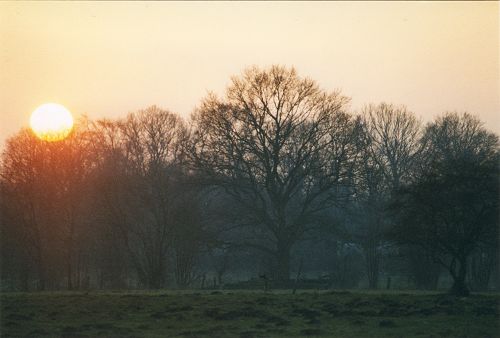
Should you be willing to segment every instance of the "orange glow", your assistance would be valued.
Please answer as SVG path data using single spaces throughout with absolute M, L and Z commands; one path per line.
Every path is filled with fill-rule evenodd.
M 47 103 L 38 107 L 31 115 L 30 124 L 33 131 L 40 139 L 51 142 L 55 141 L 59 141 L 67 137 L 72 129 L 73 125 L 73 118 L 70 112 L 62 105 L 54 103 Z

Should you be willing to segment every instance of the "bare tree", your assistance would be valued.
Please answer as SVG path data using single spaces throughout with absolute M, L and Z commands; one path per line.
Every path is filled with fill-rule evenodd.
M 57 287 L 60 279 L 64 276 L 68 290 L 78 285 L 83 267 L 78 257 L 82 257 L 84 249 L 83 240 L 87 233 L 84 214 L 88 211 L 87 206 L 86 180 L 92 169 L 91 159 L 88 152 L 88 144 L 86 119 L 82 118 L 76 123 L 73 131 L 65 140 L 51 143 L 37 139 L 30 130 L 23 130 L 8 141 L 6 149 L 2 157 L 1 177 L 3 182 L 4 192 L 10 201 L 9 212 L 12 221 L 19 225 L 19 238 L 23 238 L 22 246 L 33 263 L 37 270 L 38 288 L 44 289 L 49 281 L 53 287 Z
M 173 225 L 173 212 L 177 206 L 175 193 L 179 193 L 177 182 L 181 174 L 180 166 L 183 160 L 183 142 L 187 134 L 183 121 L 176 115 L 154 106 L 129 116 L 117 124 L 120 137 L 113 137 L 113 127 L 104 128 L 112 133 L 108 137 L 102 136 L 110 142 L 108 149 L 112 157 L 107 159 L 107 175 L 103 175 L 101 200 L 105 203 L 109 218 L 120 234 L 129 253 L 130 258 L 142 283 L 149 288 L 159 288 L 164 286 L 166 279 L 169 244 L 171 240 Z
M 419 143 L 420 131 L 420 123 L 413 114 L 404 107 L 383 103 L 377 105 L 368 105 L 363 109 L 361 117 L 363 132 L 359 134 L 360 154 L 357 158 L 355 181 L 355 198 L 347 210 L 351 220 L 348 224 L 352 240 L 360 246 L 364 254 L 369 287 L 377 289 L 383 249 L 388 244 L 385 233 L 390 224 L 390 220 L 385 210 L 388 201 L 393 191 L 410 178 L 416 167 L 422 148 Z
M 417 245 L 424 249 L 440 264 L 448 270 L 454 281 L 451 292 L 456 295 L 467 295 L 469 291 L 466 283 L 468 259 L 481 244 L 494 246 L 498 238 L 498 205 L 499 187 L 498 164 L 499 157 L 497 136 L 486 131 L 479 120 L 468 114 L 448 113 L 427 126 L 423 141 L 427 146 L 427 161 L 416 179 L 408 186 L 401 189 L 394 204 L 394 208 L 400 220 L 394 230 L 394 236 L 401 242 Z
M 2 249 L 7 248 L 7 237 L 11 241 L 16 240 L 16 248 L 21 248 L 21 255 L 25 257 L 24 264 L 25 271 L 21 272 L 26 276 L 31 274 L 29 270 L 34 269 L 38 283 L 37 287 L 41 290 L 45 289 L 47 276 L 46 269 L 48 257 L 47 258 L 44 230 L 41 219 L 43 212 L 42 202 L 47 200 L 46 195 L 42 197 L 44 191 L 39 174 L 43 169 L 43 149 L 40 142 L 36 139 L 35 135 L 25 128 L 13 137 L 7 140 L 6 148 L 2 155 L 1 177 L 2 181 L 2 234 L 7 236 L 2 236 Z M 23 284 L 28 288 L 27 278 Z
M 175 266 L 174 272 L 177 286 L 183 288 L 187 287 L 197 280 L 199 276 L 196 274 L 195 267 L 202 250 L 206 249 L 206 245 L 210 240 L 210 235 L 201 219 L 200 205 L 197 192 L 194 188 L 189 192 L 185 192 L 180 196 L 177 197 L 181 199 L 176 203 L 177 208 L 174 212 L 173 218 L 175 224 L 173 230 L 172 247 Z M 185 184 L 190 184 L 186 180 Z
M 365 108 L 363 112 L 363 119 L 368 138 L 367 147 L 371 160 L 375 163 L 382 174 L 386 184 L 390 190 L 397 189 L 401 184 L 409 179 L 414 171 L 419 159 L 422 149 L 420 142 L 421 127 L 421 123 L 412 112 L 408 111 L 406 107 L 402 106 L 397 106 L 385 103 L 377 105 L 370 105 Z
M 477 291 L 487 291 L 490 283 L 490 281 L 495 269 L 495 265 L 498 265 L 498 250 L 499 242 L 491 242 L 493 243 L 480 244 L 471 255 L 467 268 L 469 272 L 468 277 L 468 283 L 471 289 Z
M 290 254 L 292 247 L 314 223 L 314 216 L 320 211 L 339 201 L 346 194 L 349 169 L 356 129 L 354 121 L 344 110 L 348 100 L 338 92 L 328 93 L 321 90 L 315 82 L 307 78 L 300 78 L 294 69 L 277 66 L 264 70 L 254 67 L 246 70 L 241 77 L 233 77 L 224 101 L 211 94 L 206 98 L 193 116 L 194 134 L 191 154 L 196 168 L 212 179 L 212 183 L 225 189 L 226 193 L 233 197 L 246 212 L 245 219 L 241 222 L 251 226 L 253 240 L 247 243 L 274 256 L 277 263 L 277 279 L 288 280 L 290 271 Z
M 385 199 L 387 195 L 387 186 L 384 179 L 383 170 L 379 162 L 374 160 L 370 149 L 371 141 L 369 134 L 365 131 L 360 140 L 364 146 L 360 149 L 361 155 L 358 159 L 356 170 L 356 181 L 354 199 L 347 209 L 349 222 L 346 223 L 348 233 L 350 240 L 357 244 L 363 253 L 365 261 L 366 274 L 368 278 L 369 288 L 377 289 L 381 261 L 382 249 L 385 243 L 385 230 L 387 226 L 387 221 L 384 214 L 385 203 Z
M 89 181 L 89 185 L 92 190 L 92 211 L 88 216 L 92 221 L 94 230 L 92 258 L 96 272 L 97 286 L 102 289 L 108 287 L 115 288 L 123 288 L 127 286 L 131 276 L 130 272 L 136 270 L 130 259 L 131 253 L 127 250 L 128 236 L 126 229 L 126 214 L 123 210 L 127 204 L 125 201 L 128 194 L 124 191 L 128 185 L 125 173 L 128 165 L 125 157 L 123 135 L 118 121 L 104 119 L 93 122 L 91 127 L 92 141 L 89 146 L 94 157 L 96 169 Z

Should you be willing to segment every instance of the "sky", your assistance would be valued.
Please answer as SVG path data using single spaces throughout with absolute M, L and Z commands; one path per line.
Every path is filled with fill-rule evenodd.
M 295 67 L 300 75 L 312 78 L 325 90 L 340 90 L 351 99 L 351 108 L 355 113 L 368 103 L 388 102 L 405 105 L 426 123 L 445 111 L 467 111 L 477 115 L 490 130 L 500 134 L 499 66 L 499 3 L 493 2 L 52 2 L 0 2 L 0 149 L 7 138 L 29 123 L 30 114 L 38 106 L 47 102 L 63 103 L 75 116 L 86 114 L 91 118 L 117 118 L 154 104 L 187 117 L 210 90 L 222 96 L 231 76 L 240 74 L 247 66 L 256 65 L 264 67 L 277 64 Z

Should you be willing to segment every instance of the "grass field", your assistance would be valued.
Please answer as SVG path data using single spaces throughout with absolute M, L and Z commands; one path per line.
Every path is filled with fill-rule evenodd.
M 218 292 L 100 292 L 80 293 L 60 292 L 26 293 L 1 293 L 1 337 L 33 336 L 64 337 L 240 337 L 461 337 L 500 337 L 499 310 L 500 295 L 473 295 L 467 298 L 455 298 L 445 295 L 426 293 L 377 293 L 353 291 L 349 292 L 297 292 L 296 296 L 288 292 L 276 292 L 272 293 L 240 291 Z

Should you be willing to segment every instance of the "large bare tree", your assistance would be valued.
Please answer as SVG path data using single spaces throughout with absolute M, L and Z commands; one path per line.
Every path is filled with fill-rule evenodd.
M 191 152 L 196 168 L 212 179 L 212 183 L 224 189 L 246 213 L 241 218 L 241 222 L 251 226 L 252 236 L 246 244 L 257 247 L 273 255 L 277 262 L 276 277 L 280 280 L 288 280 L 290 271 L 290 256 L 292 247 L 315 222 L 314 218 L 318 213 L 342 199 L 349 192 L 347 188 L 355 146 L 356 122 L 344 111 L 349 99 L 337 92 L 328 93 L 320 89 L 317 83 L 310 79 L 299 77 L 294 69 L 275 65 L 267 69 L 249 68 L 240 77 L 233 77 L 223 100 L 212 94 L 205 98 L 193 116 L 194 133 Z

